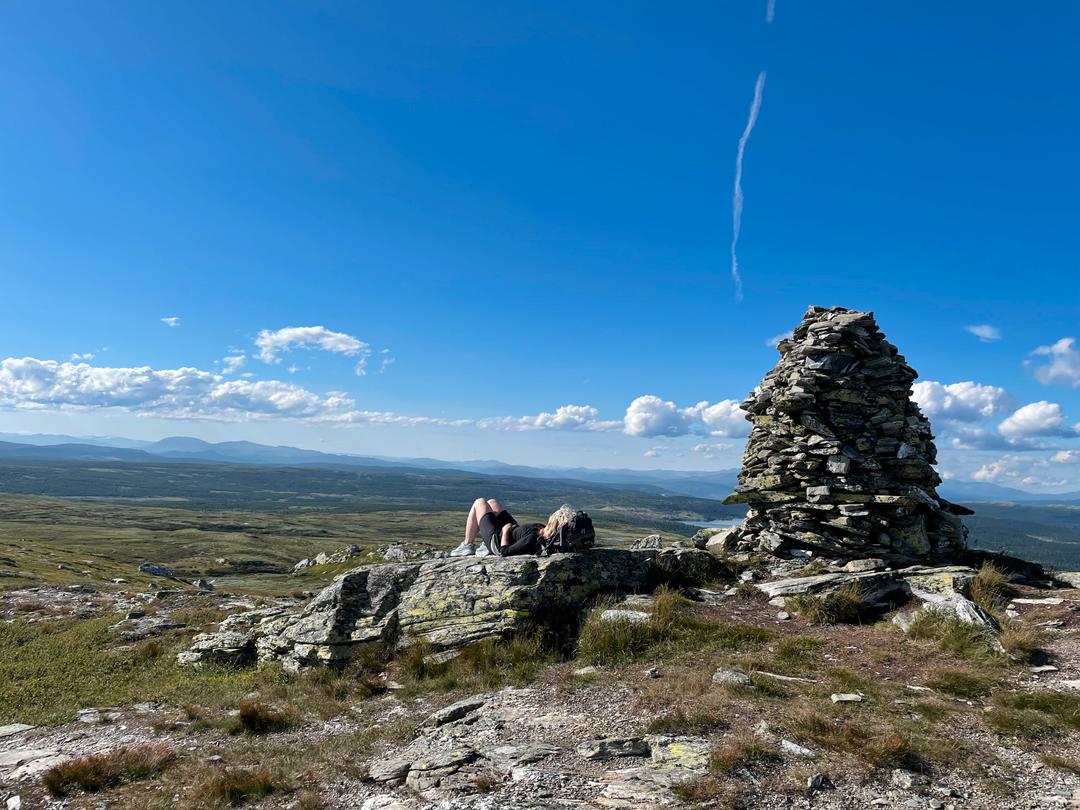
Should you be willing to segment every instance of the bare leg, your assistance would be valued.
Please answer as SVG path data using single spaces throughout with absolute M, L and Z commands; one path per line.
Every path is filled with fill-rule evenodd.
M 497 499 L 493 498 L 491 499 L 487 499 L 487 502 L 491 510 L 495 515 L 504 510 L 501 504 Z
M 486 499 L 482 498 L 478 498 L 472 505 L 466 521 L 465 535 L 464 542 L 472 545 L 479 533 L 478 521 L 483 515 L 492 511 L 491 507 Z

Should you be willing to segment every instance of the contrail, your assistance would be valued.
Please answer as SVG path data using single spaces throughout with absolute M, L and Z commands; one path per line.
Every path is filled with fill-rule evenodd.
M 766 17 L 766 23 L 772 23 L 774 19 L 775 15 L 775 8 L 776 0 L 767 0 Z
M 741 301 L 743 296 L 742 289 L 742 281 L 738 268 L 736 249 L 740 233 L 743 204 L 743 194 L 741 185 L 743 161 L 746 145 L 756 122 L 761 106 L 763 89 L 767 72 L 761 71 L 758 76 L 755 84 L 754 95 L 745 129 L 738 143 L 733 195 L 733 236 L 731 244 L 731 274 L 736 286 L 736 298 Z

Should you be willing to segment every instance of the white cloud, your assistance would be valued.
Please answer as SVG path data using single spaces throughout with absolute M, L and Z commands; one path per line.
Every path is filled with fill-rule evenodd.
M 964 330 L 975 336 L 982 342 L 993 342 L 1001 339 L 1002 333 L 1000 329 L 988 324 L 977 324 L 964 326 Z
M 925 415 L 933 419 L 941 419 L 959 422 L 974 422 L 984 420 L 999 414 L 1012 405 L 1012 400 L 1003 388 L 966 381 L 949 384 L 945 384 L 935 381 L 920 381 L 913 385 L 913 397 Z
M 651 437 L 664 435 L 669 436 L 679 436 L 688 433 L 691 422 L 690 417 L 673 402 L 651 395 L 637 397 L 629 404 L 624 417 L 624 432 L 632 436 Z
M 178 327 L 181 323 L 181 318 L 177 316 L 169 316 L 167 317 L 162 317 L 160 320 L 162 323 L 172 328 Z
M 1060 450 L 1054 453 L 1050 458 L 1051 462 L 1059 464 L 1080 464 L 1080 450 Z
M 1036 379 L 1044 385 L 1063 385 L 1073 387 L 1080 387 L 1080 351 L 1075 348 L 1075 337 L 1065 337 L 1050 345 L 1037 347 L 1031 355 L 1048 357 L 1051 359 L 1044 365 L 1037 366 L 1034 372 Z
M 692 447 L 692 452 L 700 454 L 709 459 L 715 458 L 717 454 L 723 453 L 734 449 L 734 445 L 727 443 L 698 443 Z
M 661 453 L 660 449 L 654 448 L 645 451 L 642 455 L 647 458 L 655 458 L 660 457 Z
M 255 342 L 259 350 L 258 358 L 268 363 L 281 363 L 280 354 L 298 348 L 315 349 L 359 358 L 355 371 L 358 376 L 366 375 L 366 364 L 372 350 L 369 345 L 355 337 L 344 333 L 332 331 L 322 326 L 310 326 L 306 327 L 289 327 L 273 331 L 263 329 L 258 335 Z
M 147 367 L 124 368 L 100 367 L 26 357 L 0 360 L 0 407 L 23 409 L 65 409 L 118 408 L 140 413 L 173 418 L 240 420 L 279 417 L 318 419 L 346 411 L 353 403 L 341 397 L 323 397 L 299 387 L 278 381 L 225 380 L 222 375 L 193 368 L 158 370 Z
M 679 408 L 675 403 L 653 395 L 644 395 L 633 400 L 628 407 L 623 420 L 624 432 L 632 436 L 648 437 L 663 436 L 679 436 L 691 433 L 705 433 L 715 436 L 743 436 L 749 433 L 750 427 L 738 402 L 734 400 L 723 400 L 714 404 L 704 401 L 687 408 Z
M 1077 435 L 1077 430 L 1068 426 L 1060 405 L 1045 400 L 1025 405 L 1018 409 L 998 426 L 998 431 L 1007 438 L 1050 437 L 1072 437 Z
M 998 480 L 1009 472 L 1006 460 L 997 460 L 983 465 L 972 474 L 972 479 L 976 481 L 985 482 L 993 482 Z
M 792 338 L 793 334 L 793 330 L 788 330 L 787 332 L 781 333 L 768 338 L 765 342 L 765 346 L 771 348 L 776 348 L 781 341 Z
M 761 71 L 756 79 L 753 98 L 745 128 L 738 142 L 732 200 L 733 224 L 733 232 L 730 250 L 731 258 L 731 275 L 736 287 L 736 298 L 741 301 L 743 296 L 743 285 L 737 258 L 737 246 L 741 229 L 741 222 L 744 203 L 744 196 L 741 183 L 746 145 L 755 125 L 761 108 L 763 91 L 766 75 L 765 71 Z
M 604 431 L 619 428 L 622 422 L 598 420 L 598 409 L 587 405 L 565 405 L 559 407 L 553 412 L 542 412 L 536 415 L 517 417 L 494 417 L 477 420 L 478 427 L 505 430 L 527 431 L 536 430 L 577 430 Z
M 72 353 L 70 357 L 71 361 L 91 361 L 96 357 L 95 353 L 91 352 L 84 353 Z
M 225 357 L 222 361 L 225 374 L 233 374 L 238 372 L 243 366 L 246 360 L 246 355 L 242 353 L 237 354 L 231 354 Z

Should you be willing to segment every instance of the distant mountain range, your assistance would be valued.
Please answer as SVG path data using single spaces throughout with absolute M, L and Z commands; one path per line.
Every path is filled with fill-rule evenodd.
M 191 437 L 170 437 L 153 442 L 114 437 L 79 437 L 57 434 L 0 434 L 0 459 L 23 459 L 130 462 L 187 462 L 281 466 L 412 468 L 461 471 L 492 475 L 504 475 L 543 479 L 566 479 L 619 486 L 623 488 L 722 500 L 733 490 L 739 470 L 699 471 L 612 469 L 579 467 L 554 468 L 513 465 L 491 460 L 446 461 L 428 458 L 399 458 L 328 453 L 286 446 L 273 446 L 244 441 L 214 443 Z M 984 482 L 948 480 L 938 490 L 952 501 L 1001 501 L 1017 503 L 1080 503 L 1080 493 L 1038 494 Z

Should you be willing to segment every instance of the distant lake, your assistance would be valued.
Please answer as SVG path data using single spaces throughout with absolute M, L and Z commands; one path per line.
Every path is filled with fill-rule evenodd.
M 744 519 L 743 517 L 710 521 L 678 521 L 684 524 L 700 528 L 726 528 L 740 525 Z

